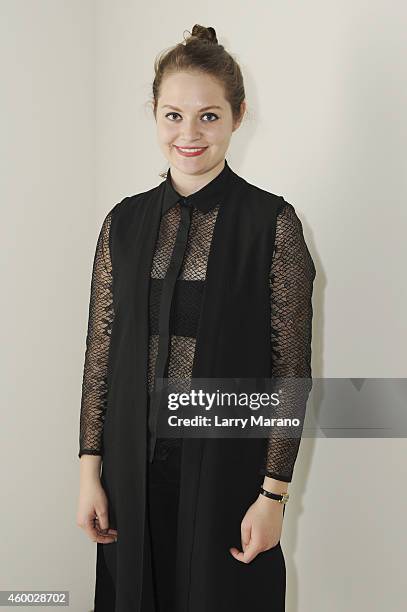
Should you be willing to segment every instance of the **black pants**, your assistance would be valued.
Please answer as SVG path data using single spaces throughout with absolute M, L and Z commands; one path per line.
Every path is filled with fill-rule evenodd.
M 148 463 L 147 502 L 142 602 L 141 608 L 142 612 L 176 612 L 174 604 L 175 596 L 175 571 L 177 524 L 181 447 L 175 446 L 165 451 L 162 447 L 152 463 Z M 103 555 L 99 555 L 98 560 L 95 607 L 100 612 L 113 612 L 115 603 L 115 589 L 112 579 L 103 562 Z M 279 591 L 279 601 L 274 602 L 276 610 L 284 610 L 285 586 L 283 591 Z M 98 592 L 98 583 L 103 584 L 103 598 Z M 280 561 L 277 567 L 281 567 Z
M 175 612 L 175 572 L 176 550 L 177 520 L 179 492 L 179 484 L 181 449 L 180 444 L 167 448 L 157 447 L 157 453 L 152 463 L 148 463 L 147 506 L 145 537 L 149 539 L 150 546 L 146 546 L 146 553 L 144 571 L 144 580 L 142 602 L 142 610 L 148 612 L 155 608 L 155 612 Z M 148 581 L 152 573 L 153 583 Z M 151 563 L 152 572 L 148 568 Z M 150 601 L 153 596 L 154 604 Z

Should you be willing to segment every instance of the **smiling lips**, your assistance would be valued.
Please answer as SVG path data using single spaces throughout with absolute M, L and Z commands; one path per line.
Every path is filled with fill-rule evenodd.
M 175 145 L 174 145 L 179 154 L 183 156 L 189 157 L 201 155 L 207 148 L 208 147 L 182 147 L 182 148 Z

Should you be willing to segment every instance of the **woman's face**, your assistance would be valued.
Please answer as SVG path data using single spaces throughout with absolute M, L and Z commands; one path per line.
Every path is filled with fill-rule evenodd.
M 161 149 L 171 167 L 175 167 L 179 172 L 191 175 L 199 175 L 209 171 L 222 162 L 225 157 L 233 131 L 240 125 L 241 119 L 234 123 L 230 103 L 225 99 L 222 85 L 214 78 L 204 73 L 184 72 L 177 72 L 164 77 L 161 86 L 160 95 L 157 102 L 156 119 L 158 141 Z M 184 156 L 176 147 L 197 148 L 203 148 L 203 152 L 194 156 Z

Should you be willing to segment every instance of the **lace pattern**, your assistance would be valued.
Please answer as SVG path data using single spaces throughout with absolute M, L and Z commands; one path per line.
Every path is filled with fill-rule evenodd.
M 280 403 L 277 416 L 303 418 L 311 385 L 312 291 L 316 270 L 303 236 L 302 226 L 293 206 L 286 201 L 277 218 L 275 246 L 269 278 L 271 309 L 271 343 L 273 376 L 279 377 Z M 112 270 L 109 245 L 110 215 L 103 222 L 97 244 L 92 274 L 91 293 L 82 392 L 80 426 L 80 455 L 85 454 L 103 454 L 102 435 L 107 395 L 107 368 L 111 326 L 114 318 L 112 288 Z M 186 251 L 174 292 L 170 328 L 171 332 L 168 371 L 168 379 L 191 377 L 198 323 L 210 247 L 219 206 L 215 207 L 205 213 L 197 208 L 193 209 Z M 152 264 L 149 302 L 150 326 L 148 365 L 148 387 L 151 392 L 154 382 L 153 377 L 158 344 L 158 320 L 162 280 L 165 276 L 171 256 L 180 219 L 180 204 L 176 203 L 162 217 Z M 267 442 L 264 465 L 259 467 L 261 473 L 280 480 L 291 481 L 300 442 L 300 436 L 292 437 L 280 428 L 274 428 Z M 157 457 L 166 457 L 170 449 L 179 443 L 179 439 L 157 439 Z M 300 377 L 308 383 L 299 385 L 294 381 Z
M 278 378 L 279 404 L 274 415 L 277 418 L 298 418 L 303 426 L 307 399 L 312 386 L 311 365 L 312 318 L 313 314 L 312 303 L 313 281 L 317 272 L 303 236 L 302 225 L 292 205 L 287 202 L 277 218 L 274 253 L 269 277 L 271 308 L 271 336 L 273 377 Z M 289 429 L 277 427 L 272 429 L 267 445 L 266 464 L 261 473 L 270 477 L 290 482 L 299 448 L 302 428 L 295 430 L 295 437 Z
M 109 242 L 109 238 L 111 219 L 111 212 L 105 218 L 101 228 L 97 242 L 93 264 L 90 297 L 84 368 L 83 373 L 80 420 L 80 447 L 79 458 L 83 454 L 102 455 L 102 436 L 107 400 L 107 380 L 108 358 L 110 344 L 111 328 L 114 319 L 113 296 L 113 281 Z

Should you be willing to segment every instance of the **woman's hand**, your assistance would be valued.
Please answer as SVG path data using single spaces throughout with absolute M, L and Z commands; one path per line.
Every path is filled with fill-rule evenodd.
M 259 553 L 267 550 L 275 546 L 279 543 L 282 529 L 284 504 L 277 502 L 279 501 L 269 499 L 260 493 L 258 499 L 250 506 L 245 515 L 241 524 L 241 538 L 243 553 L 234 547 L 229 549 L 234 558 L 242 562 L 247 563 L 251 562 Z
M 108 518 L 108 501 L 104 490 L 98 477 L 94 477 L 81 480 L 77 517 L 77 525 L 82 528 L 93 542 L 105 544 L 117 541 L 117 530 L 109 529 Z

